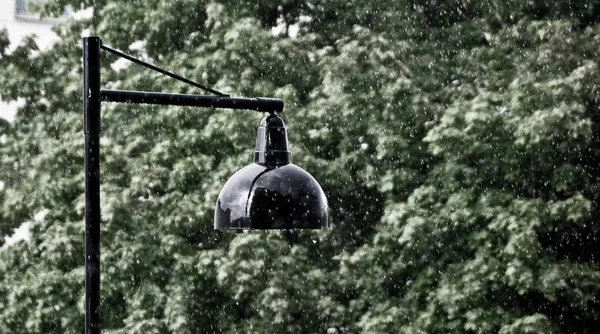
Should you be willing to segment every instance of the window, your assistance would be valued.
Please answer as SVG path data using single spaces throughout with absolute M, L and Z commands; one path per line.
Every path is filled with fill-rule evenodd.
M 17 15 L 21 15 L 26 13 L 26 8 L 27 8 L 26 4 L 26 0 L 16 0 L 15 13 Z
M 67 11 L 57 18 L 47 18 L 41 19 L 38 13 L 34 12 L 35 6 L 41 4 L 46 0 L 15 0 L 15 17 L 20 20 L 31 21 L 41 21 L 51 23 L 59 22 L 64 20 L 69 16 L 69 12 Z

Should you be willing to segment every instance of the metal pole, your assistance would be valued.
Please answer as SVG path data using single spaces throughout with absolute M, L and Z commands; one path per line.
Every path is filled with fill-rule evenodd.
M 99 146 L 101 122 L 100 113 L 100 55 L 101 39 L 97 37 L 84 37 L 83 42 L 84 95 L 84 125 L 85 143 L 84 147 L 85 183 L 85 199 L 86 203 L 85 214 L 85 288 L 86 292 L 85 301 L 85 317 L 86 321 L 85 334 L 100 334 L 100 328 L 100 160 Z

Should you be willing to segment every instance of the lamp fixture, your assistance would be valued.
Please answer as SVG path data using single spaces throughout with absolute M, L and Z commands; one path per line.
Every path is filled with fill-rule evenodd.
M 283 120 L 273 113 L 262 119 L 257 132 L 256 149 L 254 156 L 254 162 L 235 173 L 225 184 L 218 197 L 215 212 L 214 225 L 215 229 L 316 229 L 328 227 L 328 207 L 326 198 L 317 181 L 307 172 L 290 162 L 290 154 L 288 147 L 287 131 Z

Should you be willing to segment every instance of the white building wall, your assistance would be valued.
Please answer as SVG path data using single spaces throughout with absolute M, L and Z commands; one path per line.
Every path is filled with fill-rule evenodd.
M 36 35 L 35 39 L 38 45 L 41 49 L 46 49 L 52 45 L 59 38 L 51 30 L 52 26 L 58 21 L 56 19 L 40 20 L 33 15 L 17 15 L 16 10 L 16 4 L 18 0 L 0 0 L 0 29 L 6 29 L 8 33 L 11 43 L 10 50 L 16 48 L 23 38 L 30 35 Z M 8 103 L 0 100 L 0 117 L 12 121 L 14 118 L 16 108 L 18 104 L 14 102 Z

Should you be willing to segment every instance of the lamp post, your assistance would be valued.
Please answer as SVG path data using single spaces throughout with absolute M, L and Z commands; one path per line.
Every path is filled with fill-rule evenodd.
M 271 98 L 234 98 L 137 59 L 104 45 L 99 37 L 83 37 L 84 100 L 84 122 L 85 208 L 85 334 L 97 334 L 101 332 L 100 317 L 100 221 L 101 217 L 100 196 L 100 160 L 101 102 L 168 105 L 251 110 L 271 113 L 259 124 L 253 163 L 234 174 L 225 184 L 216 203 L 214 229 L 315 229 L 328 227 L 328 208 L 325 196 L 317 181 L 304 170 L 290 162 L 286 129 L 283 120 L 275 114 L 283 111 L 283 100 Z M 100 84 L 101 50 L 129 60 L 163 74 L 209 92 L 216 95 L 200 95 L 114 90 L 102 90 Z

